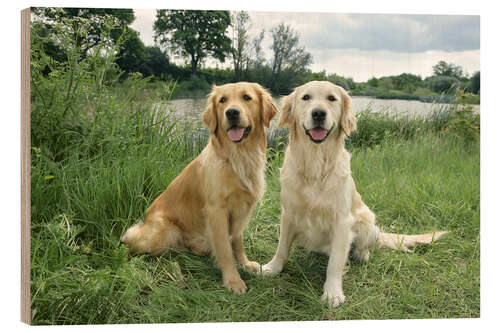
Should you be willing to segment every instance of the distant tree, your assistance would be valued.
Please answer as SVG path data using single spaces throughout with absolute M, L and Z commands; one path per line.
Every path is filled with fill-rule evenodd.
M 299 34 L 289 26 L 284 23 L 279 24 L 271 29 L 273 40 L 271 48 L 273 51 L 273 56 L 271 64 L 271 82 L 269 82 L 270 89 L 276 92 L 285 92 L 290 89 L 290 85 L 293 85 L 297 79 L 297 73 L 301 73 L 306 72 L 308 67 L 312 62 L 312 57 L 310 53 L 305 50 L 305 48 L 299 45 Z M 282 78 L 282 74 L 285 74 Z
M 325 69 L 320 72 L 316 72 L 308 71 L 307 75 L 305 77 L 304 81 L 308 82 L 309 81 L 327 81 L 328 79 L 328 77 Z
M 231 49 L 233 62 L 235 75 L 235 80 L 240 81 L 242 77 L 242 71 L 245 64 L 248 68 L 249 63 L 249 59 L 250 45 L 249 40 L 248 31 L 251 25 L 250 17 L 248 13 L 244 11 L 239 11 L 237 12 L 233 12 L 231 16 L 232 26 L 232 47 Z
M 451 92 L 460 85 L 460 81 L 456 77 L 446 76 L 432 76 L 424 79 L 425 86 L 431 90 L 437 93 L 446 93 Z
M 350 78 L 346 78 L 342 76 L 335 74 L 332 74 L 328 75 L 327 80 L 333 83 L 342 87 L 346 90 L 350 90 L 355 88 L 355 84 L 353 80 Z
M 140 71 L 145 77 L 154 76 L 161 79 L 165 79 L 165 77 L 170 70 L 170 65 L 168 57 L 165 52 L 161 50 L 158 46 L 147 46 L 146 49 L 146 60 L 141 64 Z
M 226 32 L 231 22 L 229 11 L 183 10 L 158 10 L 153 27 L 155 33 L 154 36 L 155 41 L 169 50 L 176 56 L 179 56 L 190 61 L 192 74 L 196 74 L 201 63 L 208 57 L 212 57 L 222 62 L 231 51 L 231 40 L 226 36 Z
M 378 87 L 379 83 L 379 80 L 375 77 L 373 77 L 367 81 L 367 84 L 372 87 Z
M 416 75 L 408 73 L 402 73 L 402 74 L 395 76 L 391 76 L 392 82 L 393 84 L 395 89 L 399 90 L 403 90 L 407 91 L 411 90 L 415 90 L 415 88 L 422 85 L 422 80 L 421 76 Z
M 121 69 L 128 73 L 135 72 L 140 72 L 143 63 L 147 60 L 146 47 L 139 37 L 139 33 L 136 31 L 128 27 L 124 27 L 123 33 L 121 37 L 123 40 L 118 53 L 116 63 Z
M 378 87 L 379 87 L 387 91 L 393 89 L 394 89 L 394 87 L 393 82 L 391 77 L 383 77 L 378 80 L 379 84 Z
M 265 36 L 265 31 L 263 28 L 258 35 L 251 40 L 251 47 L 249 51 L 249 56 L 247 60 L 248 62 L 247 66 L 249 70 L 246 74 L 246 80 L 252 81 L 260 83 L 266 86 L 269 81 L 270 73 L 270 68 L 266 65 L 266 61 L 263 50 L 262 46 L 262 42 Z
M 439 76 L 452 77 L 457 79 L 461 79 L 464 75 L 463 69 L 458 65 L 453 64 L 451 63 L 447 63 L 444 61 L 440 61 L 435 65 L 433 67 L 433 72 L 435 76 Z
M 252 63 L 254 68 L 255 67 L 261 66 L 265 63 L 265 58 L 263 54 L 262 46 L 262 42 L 265 36 L 265 30 L 262 30 L 257 37 L 255 37 L 252 41 L 252 45 L 254 56 L 254 57 L 251 61 L 251 65 Z
M 469 81 L 467 85 L 467 91 L 469 91 L 477 95 L 480 90 L 480 72 L 478 71 L 476 72 L 475 72 Z

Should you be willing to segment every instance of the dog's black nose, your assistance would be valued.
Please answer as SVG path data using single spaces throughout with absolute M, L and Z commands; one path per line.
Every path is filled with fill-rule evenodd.
M 312 113 L 312 119 L 315 121 L 319 121 L 317 122 L 324 121 L 326 117 L 326 112 L 324 110 L 318 109 L 314 109 Z
M 238 120 L 240 112 L 238 109 L 234 108 L 229 108 L 231 109 L 226 110 L 226 117 L 227 117 L 229 121 L 233 121 Z

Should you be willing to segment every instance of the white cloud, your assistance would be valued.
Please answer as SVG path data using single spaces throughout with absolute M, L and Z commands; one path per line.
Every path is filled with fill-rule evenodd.
M 263 28 L 267 33 L 262 46 L 267 58 L 272 57 L 270 48 L 272 41 L 270 29 L 281 22 L 288 24 L 300 34 L 300 42 L 313 56 L 312 71 L 325 70 L 329 73 L 335 73 L 352 78 L 356 81 L 364 81 L 372 77 L 395 75 L 405 72 L 420 75 L 424 78 L 432 74 L 432 66 L 441 60 L 459 65 L 470 74 L 480 69 L 479 64 L 479 16 L 474 16 L 357 14 L 281 12 L 262 12 L 250 11 L 252 26 L 249 32 L 253 39 Z M 152 26 L 155 18 L 156 10 L 134 9 L 136 19 L 131 26 L 140 32 L 141 38 L 146 45 L 153 45 L 153 31 Z
M 313 51 L 314 63 L 310 68 L 314 71 L 320 71 L 324 69 L 330 73 L 336 73 L 343 76 L 352 78 L 358 82 L 365 81 L 372 77 L 377 77 L 395 75 L 403 73 L 410 73 L 423 76 L 422 78 L 432 75 L 432 68 L 437 62 L 441 60 L 461 66 L 466 73 L 472 74 L 480 69 L 479 58 L 479 50 L 455 52 L 448 52 L 435 50 L 416 53 L 406 53 L 386 51 L 363 51 L 349 49 L 345 50 L 335 50 Z
M 135 19 L 131 26 L 132 28 L 136 30 L 140 33 L 140 37 L 143 42 L 146 46 L 150 46 L 154 45 L 153 36 L 153 24 L 155 19 L 156 13 L 156 9 L 134 9 Z

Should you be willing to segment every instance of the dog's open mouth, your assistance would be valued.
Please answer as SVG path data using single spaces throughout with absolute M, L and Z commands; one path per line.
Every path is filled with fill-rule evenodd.
M 245 128 L 236 126 L 234 126 L 227 130 L 228 137 L 229 137 L 231 141 L 236 142 L 240 142 L 246 138 L 250 132 L 251 130 L 251 126 Z
M 330 132 L 330 130 L 327 130 L 320 127 L 315 127 L 317 128 L 310 129 L 308 130 L 304 128 L 305 132 L 314 143 L 320 143 L 324 141 L 326 139 Z

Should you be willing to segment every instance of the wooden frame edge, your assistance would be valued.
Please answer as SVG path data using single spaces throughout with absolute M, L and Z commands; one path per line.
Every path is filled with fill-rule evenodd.
M 31 324 L 31 311 L 30 268 L 31 257 L 30 244 L 30 219 L 31 215 L 30 192 L 30 152 L 31 148 L 30 135 L 30 41 L 31 7 L 21 11 L 21 321 L 27 324 Z

